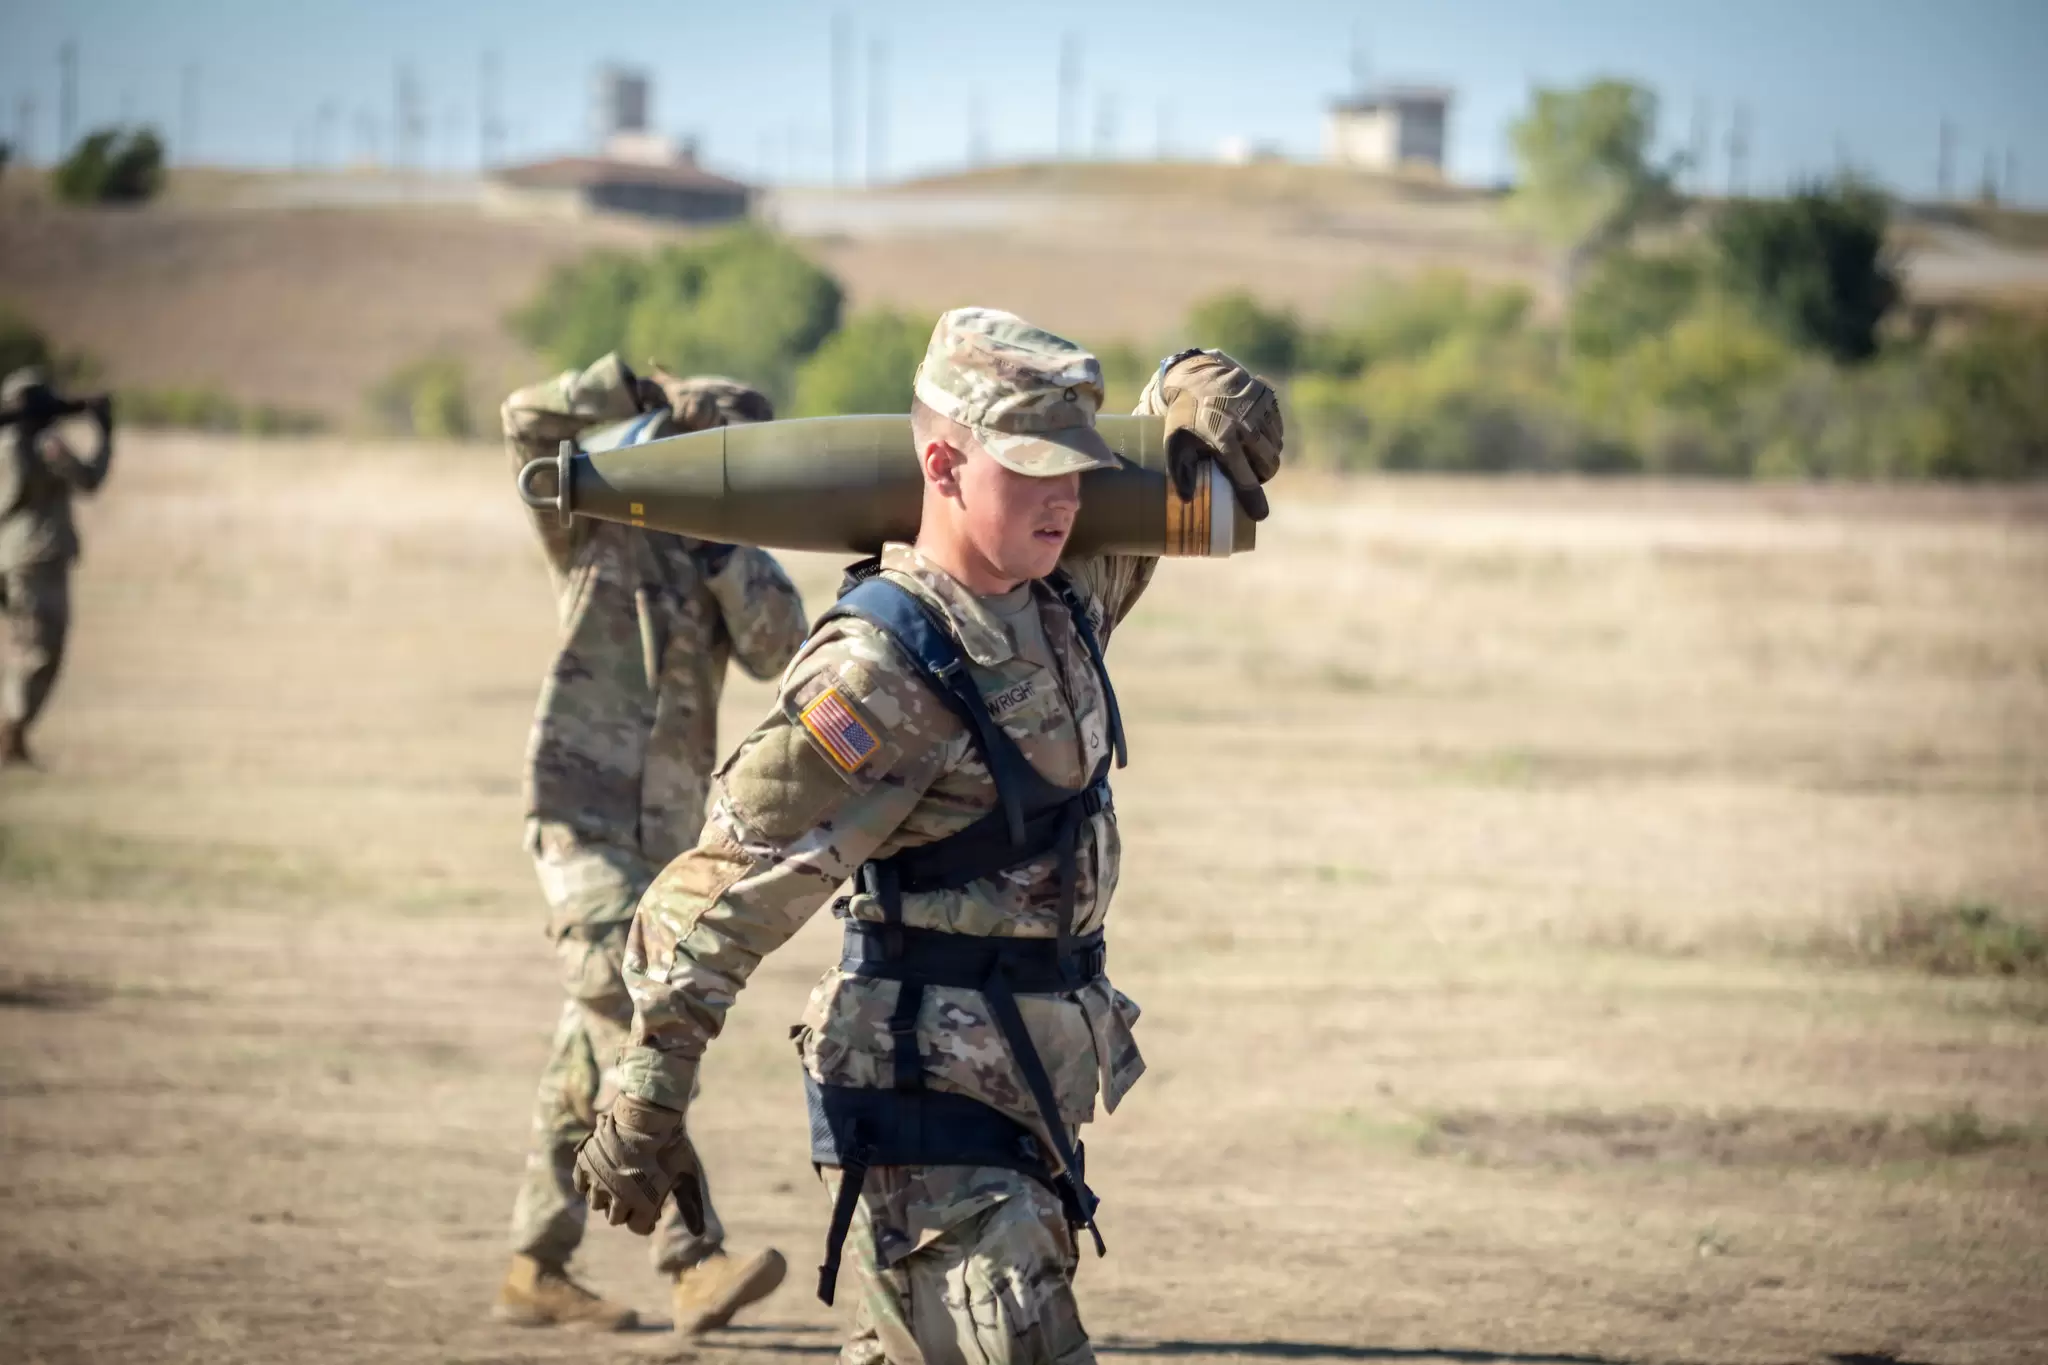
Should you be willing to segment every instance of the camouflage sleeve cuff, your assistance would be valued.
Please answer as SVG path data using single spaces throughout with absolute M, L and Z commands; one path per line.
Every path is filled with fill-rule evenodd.
M 645 1102 L 680 1112 L 687 1111 L 695 1086 L 698 1065 L 696 1060 L 662 1052 L 644 1046 L 623 1048 L 619 1054 L 617 1080 L 619 1093 L 633 1096 Z

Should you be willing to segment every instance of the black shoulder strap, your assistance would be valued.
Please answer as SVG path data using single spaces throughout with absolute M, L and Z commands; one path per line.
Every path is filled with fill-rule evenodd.
M 1089 617 L 1087 606 L 1079 591 L 1064 570 L 1057 569 L 1045 580 L 1057 593 L 1070 612 L 1077 632 L 1088 654 L 1104 692 L 1113 750 L 1117 767 L 1126 767 L 1128 760 L 1126 740 L 1118 702 L 1109 676 L 1103 651 Z
M 967 668 L 965 656 L 957 639 L 926 605 L 911 592 L 885 577 L 871 576 L 851 586 L 819 621 L 852 615 L 878 628 L 925 674 L 934 691 L 968 724 L 995 782 L 1013 844 L 1025 841 L 1023 794 L 1028 761 L 996 723 Z

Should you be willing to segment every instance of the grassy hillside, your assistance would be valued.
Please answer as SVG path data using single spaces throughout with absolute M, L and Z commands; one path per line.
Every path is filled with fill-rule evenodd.
M 631 220 L 564 221 L 488 214 L 471 182 L 354 175 L 302 176 L 207 170 L 175 172 L 163 200 L 141 210 L 81 211 L 52 204 L 34 174 L 15 169 L 0 184 L 0 300 L 104 361 L 109 381 L 127 386 L 212 388 L 242 401 L 313 410 L 342 425 L 359 419 L 367 389 L 399 366 L 437 352 L 461 357 L 482 405 L 541 368 L 502 328 L 503 315 L 532 291 L 550 267 L 596 245 L 644 246 L 678 234 Z M 1368 176 L 1313 165 L 1090 164 L 1010 166 L 911 182 L 872 192 L 780 191 L 765 197 L 764 212 L 843 282 L 853 310 L 884 305 L 923 315 L 968 302 L 1006 306 L 1098 345 L 1125 340 L 1145 349 L 1168 341 L 1194 301 L 1233 288 L 1317 318 L 1341 307 L 1364 278 L 1450 267 L 1485 281 L 1523 284 L 1549 305 L 1551 254 L 1503 224 L 1496 195 L 1424 180 Z M 2014 248 L 2027 234 L 2002 218 L 1993 236 L 1973 222 L 1914 227 L 1909 244 L 1939 254 L 1924 281 L 1939 292 L 2048 287 L 2048 257 Z

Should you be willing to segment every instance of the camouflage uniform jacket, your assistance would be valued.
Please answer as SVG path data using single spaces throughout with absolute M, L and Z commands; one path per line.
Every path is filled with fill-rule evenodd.
M 727 547 L 606 523 L 581 538 L 561 592 L 562 637 L 540 695 L 529 743 L 526 794 L 534 841 L 572 837 L 588 852 L 601 851 L 620 879 L 615 890 L 603 876 L 556 901 L 558 914 L 574 922 L 628 917 L 652 873 L 696 842 L 703 823 L 705 787 L 716 762 L 716 716 L 728 661 L 736 659 L 752 678 L 771 678 L 803 640 L 806 622 L 799 594 L 773 558 L 759 550 Z
M 34 430 L 17 425 L 0 428 L 0 460 L 8 466 L 0 471 L 0 572 L 37 564 L 74 562 L 81 551 L 70 505 L 74 494 L 95 492 L 107 477 L 112 461 L 112 439 L 103 431 L 92 455 L 81 460 L 58 435 L 46 429 Z
M 704 795 L 716 758 L 716 714 L 728 662 L 735 659 L 753 677 L 766 680 L 786 665 L 805 637 L 806 619 L 798 592 L 773 557 L 764 552 L 581 518 L 562 529 L 550 512 L 533 518 L 556 584 L 562 634 L 539 699 L 529 743 L 526 783 L 529 849 L 539 857 L 551 908 L 550 934 L 627 919 L 655 871 L 696 842 L 703 822 Z M 616 411 L 590 410 L 576 389 L 577 371 L 515 393 L 505 406 L 505 427 L 515 467 Z
M 698 846 L 665 868 L 642 899 L 627 949 L 625 976 L 637 1013 L 621 1066 L 622 1088 L 657 1104 L 686 1108 L 688 1083 L 668 1060 L 698 1058 L 761 957 L 788 939 L 864 861 L 953 835 L 995 806 L 995 787 L 966 727 L 886 638 L 864 620 L 841 618 L 815 634 L 782 679 L 778 708 L 729 757 L 713 789 L 711 814 Z M 1084 786 L 1110 745 L 1105 696 L 1065 607 L 1041 584 L 1033 588 L 1058 671 L 1027 662 L 1002 619 L 949 575 L 900 543 L 884 549 L 883 571 L 945 615 L 993 714 L 1046 779 L 1069 788 Z M 1091 1120 L 1097 1094 L 1112 1109 L 1144 1069 L 1131 1032 L 1137 1007 L 1101 977 L 1071 996 L 1020 995 L 1020 1009 L 1070 1126 Z M 898 985 L 833 969 L 815 987 L 796 1038 L 804 1067 L 819 1082 L 875 1088 L 892 1085 L 890 1017 Z M 1036 1110 L 978 991 L 928 988 L 917 1029 L 927 1085 L 968 1095 L 1034 1127 Z M 973 935 L 1051 937 L 1056 932 L 1057 862 L 1051 855 L 956 891 L 905 894 L 902 917 L 912 926 Z M 1105 641 L 1150 580 L 1156 559 L 1113 555 L 1066 564 Z M 1120 848 L 1113 809 L 1093 816 L 1080 848 L 1074 931 L 1100 929 L 1118 878 Z M 850 771 L 803 723 L 805 708 L 834 691 L 878 742 Z M 883 918 L 873 898 L 856 893 L 842 911 L 866 920 Z

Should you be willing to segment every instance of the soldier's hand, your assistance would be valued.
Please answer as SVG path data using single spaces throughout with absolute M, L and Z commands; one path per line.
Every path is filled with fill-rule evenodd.
M 1221 351 L 1192 351 L 1170 359 L 1152 383 L 1141 406 L 1165 415 L 1169 468 L 1182 498 L 1193 497 L 1200 458 L 1211 455 L 1230 481 L 1241 505 L 1254 521 L 1264 520 L 1270 510 L 1262 485 L 1278 473 L 1284 444 L 1283 422 L 1277 395 L 1269 384 Z
M 673 421 L 681 430 L 693 432 L 717 427 L 773 420 L 773 407 L 765 395 L 743 383 L 717 376 L 677 377 L 657 365 L 646 383 L 654 386 L 661 395 L 660 402 L 670 408 Z
M 573 1177 L 575 1190 L 612 1225 L 624 1225 L 639 1235 L 650 1235 L 658 1224 L 663 1203 L 673 1192 L 689 1230 L 700 1235 L 705 1225 L 701 1167 L 685 1130 L 683 1113 L 621 1095 L 607 1112 L 598 1117 L 594 1132 L 577 1149 Z

